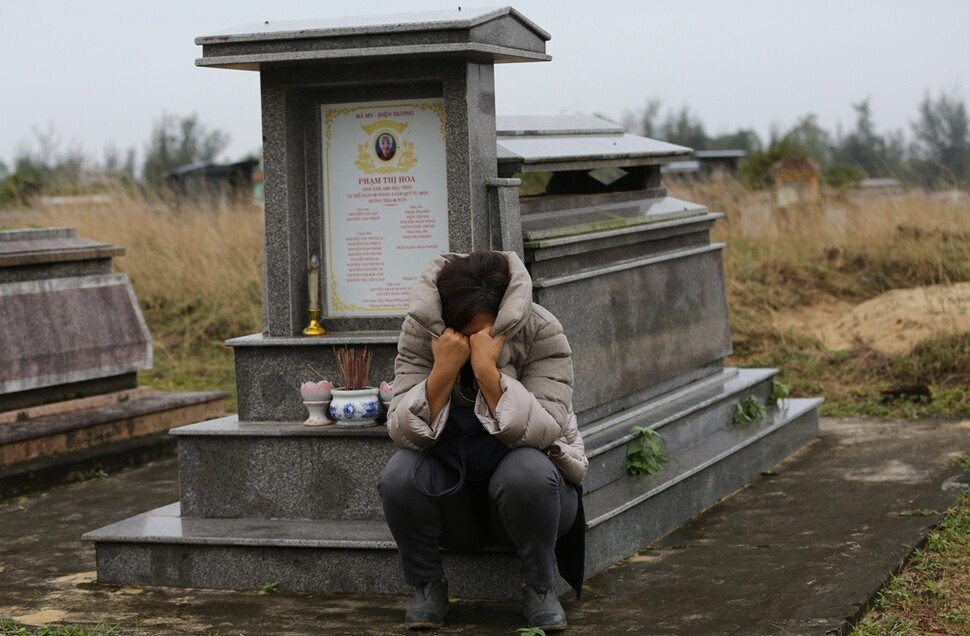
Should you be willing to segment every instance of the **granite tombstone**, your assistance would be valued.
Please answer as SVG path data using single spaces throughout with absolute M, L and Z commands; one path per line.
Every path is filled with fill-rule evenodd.
M 200 38 L 200 66 L 258 71 L 261 79 L 266 190 L 265 316 L 262 333 L 231 340 L 236 362 L 239 415 L 175 430 L 179 438 L 181 502 L 89 533 L 96 546 L 100 582 L 252 589 L 271 579 L 285 589 L 383 593 L 404 593 L 395 547 L 382 517 L 374 484 L 393 447 L 381 428 L 352 431 L 305 427 L 297 389 L 309 365 L 335 376 L 331 346 L 367 344 L 375 354 L 375 382 L 391 377 L 407 284 L 434 252 L 489 247 L 521 253 L 533 277 L 535 299 L 558 315 L 573 346 L 576 377 L 575 402 L 592 467 L 584 489 L 588 523 L 587 576 L 622 559 L 786 456 L 816 434 L 818 399 L 795 400 L 746 427 L 731 424 L 737 403 L 751 396 L 768 403 L 775 369 L 727 369 L 722 361 L 732 351 L 720 244 L 711 241 L 710 229 L 720 215 L 700 205 L 668 196 L 661 179 L 661 166 L 690 156 L 690 149 L 628 134 L 617 125 L 590 117 L 495 118 L 494 64 L 546 60 L 547 33 L 510 7 L 256 25 Z M 512 551 L 490 550 L 445 554 L 454 596 L 507 597 L 517 594 L 518 567 Z M 662 436 L 672 459 L 655 475 L 632 477 L 625 470 L 626 446 L 636 437 L 633 426 L 649 427 Z M 319 296 L 325 336 L 302 337 L 313 296 Z M 319 254 L 320 278 L 307 277 L 307 265 Z M 523 176 L 542 187 L 520 191 Z

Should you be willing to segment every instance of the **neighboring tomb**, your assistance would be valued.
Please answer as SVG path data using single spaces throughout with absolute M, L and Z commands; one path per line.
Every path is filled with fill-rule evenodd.
M 112 258 L 125 254 L 122 248 L 76 236 L 74 228 L 5 230 L 0 233 L 0 339 L 0 468 L 160 432 L 179 424 L 222 414 L 221 393 L 161 394 L 137 386 L 137 372 L 152 368 L 151 337 L 126 274 L 111 273 Z
M 741 162 L 747 155 L 746 151 L 739 149 L 731 149 L 729 150 L 703 150 L 694 151 L 692 158 L 684 161 L 678 160 L 665 165 L 662 170 L 664 176 L 698 178 L 718 180 L 728 177 L 738 177 Z
M 5 326 L 0 333 L 0 411 L 28 407 L 60 399 L 82 397 L 107 391 L 135 388 L 137 371 L 151 368 L 151 339 L 126 275 L 111 273 L 111 258 L 124 254 L 124 250 L 111 245 L 76 237 L 73 228 L 8 230 L 0 233 L 0 320 Z
M 185 199 L 197 201 L 210 205 L 225 205 L 231 203 L 249 203 L 256 198 L 256 186 L 262 179 L 258 171 L 259 159 L 247 159 L 238 162 L 223 164 L 208 162 L 201 162 L 184 165 L 169 171 L 165 176 L 166 187 L 181 200 Z
M 780 159 L 772 165 L 769 171 L 774 181 L 774 187 L 776 204 L 781 208 L 800 203 L 810 203 L 818 201 L 820 192 L 819 187 L 820 182 L 821 170 L 817 163 L 809 157 L 795 156 Z

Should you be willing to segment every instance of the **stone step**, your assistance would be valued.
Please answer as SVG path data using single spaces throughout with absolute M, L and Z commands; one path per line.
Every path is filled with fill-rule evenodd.
M 383 425 L 359 429 L 346 429 L 335 427 L 306 427 L 300 422 L 244 422 L 234 415 L 171 430 L 178 438 L 180 500 L 183 513 L 188 517 L 362 520 L 383 518 L 376 487 L 381 470 L 396 450 Z
M 287 590 L 407 594 L 393 540 L 382 520 L 208 519 L 181 516 L 178 503 L 89 532 L 83 539 L 95 542 L 99 583 L 231 589 L 256 589 L 272 581 Z M 660 473 L 651 476 L 628 477 L 585 496 L 588 527 L 587 577 L 636 551 L 758 475 L 816 436 L 820 399 L 791 400 L 785 410 L 772 409 L 763 421 L 724 428 L 673 456 Z M 472 598 L 514 598 L 517 593 L 517 559 L 510 550 L 496 549 L 444 554 L 453 596 Z
M 299 422 L 244 422 L 235 415 L 172 430 L 179 440 L 180 500 L 186 516 L 220 518 L 368 519 L 383 516 L 375 485 L 385 463 L 396 450 L 383 425 L 360 430 L 334 427 L 305 427 Z M 736 403 L 751 393 L 767 398 L 774 369 L 743 370 L 729 369 L 583 428 L 591 469 L 584 486 L 591 492 L 625 475 L 625 451 L 631 425 L 648 425 L 661 431 L 670 454 L 730 423 Z
M 406 594 L 410 591 L 403 578 L 396 546 L 384 520 L 204 519 L 180 517 L 178 502 L 87 533 L 82 539 L 95 543 L 99 582 L 104 584 L 143 585 L 221 589 L 259 589 L 267 583 L 276 582 L 281 590 L 345 593 Z M 471 552 L 442 552 L 452 596 L 471 598 L 517 598 L 518 562 L 512 550 L 498 548 Z
M 741 369 L 729 368 L 715 375 L 692 384 L 633 409 L 629 409 L 582 429 L 590 465 L 590 471 L 584 486 L 587 492 L 593 492 L 606 485 L 626 476 L 626 452 L 628 444 L 639 435 L 630 432 L 633 426 L 646 427 L 655 431 L 662 437 L 666 454 L 672 455 L 731 424 L 737 404 L 750 395 L 754 395 L 764 404 L 771 392 L 771 381 L 777 371 L 773 369 Z
M 589 494 L 585 499 L 588 527 L 587 552 L 587 569 L 596 572 L 629 555 L 680 525 L 721 498 L 730 494 L 817 437 L 819 398 L 789 399 L 784 409 L 769 407 L 767 416 L 762 420 L 726 427 L 672 456 L 659 473 L 652 475 L 627 477 Z

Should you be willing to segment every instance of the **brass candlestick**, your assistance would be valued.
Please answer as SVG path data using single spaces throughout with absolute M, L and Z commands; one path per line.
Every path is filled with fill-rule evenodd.
M 318 321 L 320 313 L 318 297 L 319 285 L 319 260 L 317 256 L 313 255 L 308 266 L 309 315 L 310 321 L 308 325 L 303 331 L 303 335 L 308 336 L 319 336 L 323 335 L 327 332 Z
M 318 321 L 320 314 L 320 308 L 311 308 L 309 311 L 309 316 L 310 320 L 308 326 L 303 331 L 303 335 L 308 336 L 320 336 L 326 333 L 325 329 Z

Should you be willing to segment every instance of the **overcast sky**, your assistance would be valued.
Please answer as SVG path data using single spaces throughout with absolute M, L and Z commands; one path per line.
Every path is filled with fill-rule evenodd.
M 765 138 L 772 125 L 785 129 L 803 115 L 815 112 L 824 128 L 851 127 L 854 117 L 851 104 L 869 97 L 878 130 L 908 129 L 927 90 L 936 97 L 941 90 L 970 100 L 970 0 L 746 0 L 738 3 L 719 0 L 521 0 L 510 4 L 553 36 L 547 46 L 552 62 L 499 65 L 496 70 L 497 114 L 603 114 L 616 120 L 658 98 L 668 110 L 689 105 L 714 135 L 750 126 Z M 193 38 L 253 22 L 456 8 L 457 4 L 430 0 L 333 2 L 321 0 L 225 0 L 145 2 L 134 0 L 0 0 L 0 160 L 10 166 L 18 149 L 37 137 L 35 131 L 55 131 L 63 149 L 78 148 L 99 163 L 106 145 L 143 150 L 154 124 L 165 111 L 182 117 L 195 113 L 203 124 L 229 132 L 232 141 L 223 158 L 237 159 L 260 146 L 259 82 L 256 72 L 196 68 L 193 61 L 202 54 Z M 502 6 L 475 1 L 466 6 Z

